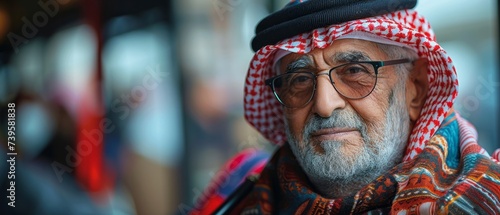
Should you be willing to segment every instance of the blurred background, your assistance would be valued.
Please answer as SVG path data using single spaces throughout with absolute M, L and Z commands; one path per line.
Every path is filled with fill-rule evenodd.
M 7 174 L 7 103 L 16 103 L 16 211 L 9 211 L 6 197 L 0 200 L 2 214 L 78 214 L 186 214 L 225 161 L 237 152 L 249 148 L 258 148 L 272 152 L 273 146 L 246 123 L 243 117 L 243 86 L 248 64 L 253 54 L 250 43 L 257 22 L 266 15 L 282 7 L 288 1 L 276 0 L 38 0 L 0 0 L 0 159 L 0 173 Z M 498 75 L 498 24 L 497 1 L 442 0 L 438 1 L 420 1 L 416 8 L 431 22 L 439 42 L 454 60 L 460 83 L 460 90 L 456 108 L 478 128 L 480 144 L 491 153 L 500 146 L 498 132 L 498 105 L 500 81 Z M 3 192 L 8 188 L 9 181 L 3 174 L 0 181 Z

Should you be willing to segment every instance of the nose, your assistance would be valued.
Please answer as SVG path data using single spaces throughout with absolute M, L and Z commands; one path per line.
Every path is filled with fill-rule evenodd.
M 345 108 L 346 104 L 345 100 L 334 88 L 327 74 L 320 74 L 317 78 L 316 91 L 313 100 L 313 112 L 317 114 L 322 117 L 330 117 L 334 110 L 339 109 Z

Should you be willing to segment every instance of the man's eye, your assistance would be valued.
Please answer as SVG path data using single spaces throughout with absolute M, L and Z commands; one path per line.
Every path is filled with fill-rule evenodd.
M 303 83 L 311 80 L 311 78 L 307 75 L 297 75 L 297 76 L 293 78 L 293 82 L 296 83 Z
M 363 73 L 369 73 L 369 70 L 364 67 L 360 65 L 348 65 L 341 70 L 340 74 L 345 75 L 351 75 Z
M 312 82 L 312 77 L 310 75 L 302 74 L 296 74 L 290 79 L 291 81 L 291 85 L 300 85 L 307 84 L 311 82 Z

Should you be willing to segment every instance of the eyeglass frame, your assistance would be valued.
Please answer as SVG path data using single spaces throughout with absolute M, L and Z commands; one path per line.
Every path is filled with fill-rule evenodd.
M 348 99 L 355 100 L 362 99 L 368 96 L 372 93 L 376 86 L 378 81 L 378 70 L 380 67 L 401 64 L 408 63 L 412 63 L 413 61 L 407 58 L 392 60 L 382 61 L 358 61 L 346 63 L 333 67 L 327 72 L 323 72 L 316 74 L 312 72 L 291 72 L 278 75 L 265 80 L 265 85 L 269 86 L 272 90 L 275 98 L 284 106 L 291 109 L 301 108 L 304 107 L 310 103 L 314 97 L 316 89 L 317 83 L 317 78 L 322 75 L 328 75 L 330 82 L 336 91 L 342 96 Z M 359 64 L 364 63 L 372 65 L 374 69 L 375 75 L 375 82 L 372 88 L 367 95 L 358 98 L 354 98 L 346 96 L 341 92 L 337 88 L 335 85 L 331 75 L 332 71 L 338 68 L 351 64 Z M 275 79 L 288 74 L 292 74 L 293 73 L 308 73 L 315 77 L 313 80 L 313 90 L 311 95 L 307 102 L 305 102 L 302 106 L 298 107 L 289 107 L 286 105 L 284 103 L 277 94 L 275 89 L 274 84 Z

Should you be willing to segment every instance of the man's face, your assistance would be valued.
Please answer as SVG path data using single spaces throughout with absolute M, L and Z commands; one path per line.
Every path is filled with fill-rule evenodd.
M 304 107 L 294 109 L 284 108 L 285 121 L 289 143 L 300 164 L 312 182 L 317 186 L 328 186 L 336 181 L 366 183 L 401 161 L 410 129 L 410 120 L 406 100 L 405 79 L 400 78 L 396 71 L 397 66 L 386 66 L 379 68 L 377 84 L 373 92 L 365 98 L 353 100 L 344 98 L 335 90 L 327 76 L 321 76 L 317 77 L 316 91 L 311 102 Z M 304 66 L 316 73 L 327 71 L 333 67 L 347 62 L 358 61 L 377 61 L 392 60 L 372 42 L 352 39 L 335 40 L 327 49 L 317 49 L 305 55 L 291 54 L 283 58 L 279 65 L 280 71 L 286 72 L 291 64 Z

